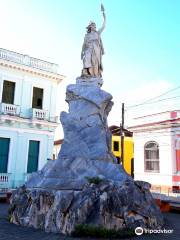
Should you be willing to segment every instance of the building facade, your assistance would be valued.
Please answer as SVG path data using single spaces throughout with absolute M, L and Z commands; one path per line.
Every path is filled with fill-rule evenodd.
M 129 130 L 133 131 L 134 141 L 134 171 L 135 179 L 150 182 L 153 186 L 160 187 L 162 191 L 165 191 L 172 188 L 179 189 L 180 185 L 180 110 L 176 110 L 174 111 L 170 111 L 139 117 L 135 119 L 136 124 L 128 128 Z
M 3 49 L 0 49 L 0 187 L 14 188 L 22 184 L 27 178 L 29 174 L 42 168 L 48 159 L 52 159 L 54 136 L 54 132 L 57 125 L 56 109 L 57 85 L 65 78 L 58 73 L 58 65 L 41 60 L 25 55 Z

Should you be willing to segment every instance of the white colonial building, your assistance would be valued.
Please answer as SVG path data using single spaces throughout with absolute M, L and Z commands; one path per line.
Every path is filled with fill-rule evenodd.
M 171 188 L 180 188 L 180 110 L 176 110 L 174 111 L 168 111 L 139 117 L 135 119 L 135 124 L 127 129 L 133 131 L 134 135 L 134 161 L 135 165 L 134 168 L 135 180 L 141 180 L 150 182 L 153 186 L 159 186 L 163 190 Z
M 54 136 L 54 131 L 57 126 L 56 107 L 57 85 L 65 78 L 58 73 L 58 65 L 56 64 L 37 59 L 32 57 L 3 49 L 0 49 L 0 188 L 5 187 L 15 188 L 24 182 L 29 174 L 42 168 L 48 159 L 52 159 Z

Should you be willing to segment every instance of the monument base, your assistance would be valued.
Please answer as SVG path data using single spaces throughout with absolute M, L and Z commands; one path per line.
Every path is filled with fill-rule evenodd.
M 33 227 L 37 229 L 42 229 L 47 232 L 61 233 L 66 234 L 72 234 L 78 225 L 82 224 L 116 230 L 125 229 L 134 229 L 139 226 L 143 228 L 154 229 L 160 229 L 163 224 L 163 219 L 159 209 L 149 191 L 150 185 L 144 182 L 128 180 L 124 181 L 113 181 L 96 177 L 94 178 L 87 178 L 87 182 L 81 190 L 68 187 L 70 189 L 57 190 L 49 188 L 45 189 L 30 189 L 24 186 L 15 191 L 12 198 L 10 210 L 10 221 L 13 223 L 24 226 Z
M 163 219 L 160 210 L 156 204 L 149 190 L 150 184 L 143 182 L 135 181 L 126 173 L 121 165 L 115 163 L 116 159 L 111 151 L 111 134 L 108 128 L 107 117 L 113 104 L 111 95 L 100 89 L 101 79 L 84 79 L 78 78 L 76 84 L 67 86 L 66 99 L 69 105 L 69 113 L 62 112 L 60 117 L 64 132 L 64 140 L 57 160 L 49 162 L 41 171 L 34 173 L 24 186 L 14 191 L 11 199 L 11 203 L 9 212 L 10 222 L 26 226 L 31 226 L 42 229 L 48 232 L 71 234 L 79 224 L 88 224 L 115 230 L 140 227 L 151 229 L 152 228 L 159 229 L 163 224 Z

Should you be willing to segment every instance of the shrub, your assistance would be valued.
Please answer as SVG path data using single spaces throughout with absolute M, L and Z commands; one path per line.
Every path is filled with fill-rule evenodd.
M 92 225 L 85 224 L 81 224 L 76 226 L 74 231 L 72 234 L 73 237 L 88 237 L 105 238 L 111 239 L 114 238 L 120 238 L 125 239 L 123 238 L 135 236 L 134 230 L 132 229 L 113 230 L 109 230 L 102 227 L 100 227 Z
M 98 177 L 94 177 L 90 178 L 91 177 L 86 177 L 86 179 L 87 179 L 89 183 L 96 184 L 97 185 L 102 182 L 102 179 Z

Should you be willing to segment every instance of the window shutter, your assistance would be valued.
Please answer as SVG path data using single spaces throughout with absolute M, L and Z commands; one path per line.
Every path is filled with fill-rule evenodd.
M 8 138 L 0 138 L 0 173 L 7 173 L 8 160 L 9 152 L 9 147 L 10 139 Z
M 38 166 L 39 152 L 39 141 L 34 141 L 30 140 L 29 143 L 29 147 L 28 160 L 27 173 L 29 173 L 36 172 L 38 170 Z

